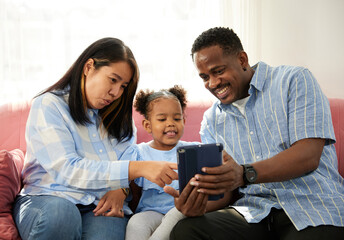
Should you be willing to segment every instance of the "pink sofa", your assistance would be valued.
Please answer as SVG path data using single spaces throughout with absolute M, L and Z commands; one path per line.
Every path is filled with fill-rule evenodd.
M 24 154 L 26 150 L 25 135 L 25 127 L 28 114 L 30 107 L 30 102 L 25 102 L 9 104 L 0 106 L 0 239 L 20 239 L 11 215 L 12 204 L 21 187 L 20 173 L 23 165 Z M 330 99 L 330 103 L 333 123 L 337 140 L 335 146 L 337 151 L 338 161 L 338 166 L 340 174 L 344 177 L 344 99 Z M 182 139 L 188 141 L 200 141 L 199 130 L 204 110 L 208 108 L 211 104 L 194 104 L 190 103 L 186 110 L 186 125 L 183 138 Z M 141 125 L 142 117 L 136 112 L 134 112 L 134 117 L 138 130 L 137 135 L 138 137 L 137 142 L 149 141 L 151 138 L 143 129 Z

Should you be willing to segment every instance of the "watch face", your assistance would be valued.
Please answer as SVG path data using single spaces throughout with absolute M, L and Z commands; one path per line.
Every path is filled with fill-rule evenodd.
M 254 182 L 256 179 L 256 173 L 253 169 L 249 169 L 246 173 L 246 176 L 249 182 Z
M 243 178 L 245 185 L 251 184 L 255 183 L 255 182 L 257 178 L 257 173 L 253 167 L 254 166 L 252 166 L 248 164 L 244 165 L 242 165 L 244 168 L 244 173 Z

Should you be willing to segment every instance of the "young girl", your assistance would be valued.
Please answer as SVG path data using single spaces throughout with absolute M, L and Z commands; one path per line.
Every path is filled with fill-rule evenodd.
M 185 142 L 180 140 L 183 134 L 185 121 L 184 112 L 186 105 L 186 91 L 178 85 L 172 88 L 156 92 L 150 91 L 145 92 L 141 90 L 137 95 L 135 101 L 135 109 L 143 115 L 144 119 L 142 123 L 145 130 L 152 135 L 153 140 L 149 142 L 131 146 L 123 155 L 123 159 L 133 159 L 143 161 L 147 160 L 166 161 L 176 163 L 177 159 L 176 149 L 182 145 L 201 144 L 197 142 Z M 163 240 L 164 239 L 169 239 L 170 232 L 176 223 L 185 216 L 174 207 L 174 198 L 165 192 L 162 188 L 155 184 L 144 178 L 140 178 L 135 181 L 138 186 L 142 188 L 142 195 L 136 210 L 136 214 L 132 216 L 127 225 L 126 240 L 153 239 Z M 227 197 L 210 204 L 214 206 L 209 209 L 216 209 L 226 204 L 228 199 Z M 169 185 L 178 190 L 178 181 L 174 181 Z

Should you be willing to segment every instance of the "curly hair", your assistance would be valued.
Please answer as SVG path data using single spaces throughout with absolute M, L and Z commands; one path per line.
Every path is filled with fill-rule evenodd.
M 149 111 L 150 113 L 151 109 L 150 103 L 160 98 L 173 98 L 179 101 L 180 104 L 183 112 L 183 114 L 187 104 L 186 93 L 185 89 L 178 85 L 174 85 L 174 87 L 167 89 L 162 89 L 159 91 L 153 92 L 155 91 L 149 90 L 140 90 L 137 94 L 135 98 L 134 104 L 135 110 L 145 117 L 147 119 L 148 119 Z
M 213 46 L 217 45 L 221 47 L 222 48 L 224 53 L 228 55 L 235 54 L 243 50 L 243 47 L 239 38 L 235 32 L 231 29 L 223 27 L 214 27 L 216 28 L 211 28 L 205 31 L 197 37 L 192 46 L 191 53 L 192 58 L 195 53 L 203 49 L 204 48 Z

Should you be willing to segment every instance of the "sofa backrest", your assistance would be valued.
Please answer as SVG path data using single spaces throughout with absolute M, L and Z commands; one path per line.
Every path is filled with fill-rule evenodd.
M 0 106 L 0 150 L 7 150 L 9 151 L 18 148 L 25 152 L 26 151 L 25 132 L 26 123 L 30 108 L 31 104 L 30 105 L 31 101 L 22 101 L 24 102 L 11 103 Z
M 26 152 L 25 131 L 25 127 L 30 107 L 30 101 L 26 101 L 24 102 L 7 104 L 0 106 L 0 150 L 12 150 L 18 148 Z M 335 134 L 337 141 L 335 144 L 338 160 L 338 168 L 340 173 L 344 178 L 344 99 L 329 98 L 330 103 L 332 118 Z M 210 103 L 206 104 L 196 104 L 190 103 L 186 109 L 186 123 L 184 133 L 182 140 L 189 141 L 200 141 L 199 133 L 201 120 L 204 112 L 210 105 Z M 134 116 L 135 124 L 137 127 L 137 142 L 146 142 L 152 139 L 150 135 L 146 133 L 141 124 L 143 117 L 134 110 Z
M 338 169 L 341 175 L 344 177 L 344 99 L 340 99 L 330 98 L 329 100 L 331 109 L 331 113 L 334 130 L 336 138 L 337 142 L 336 140 L 335 146 L 337 154 L 338 162 Z

